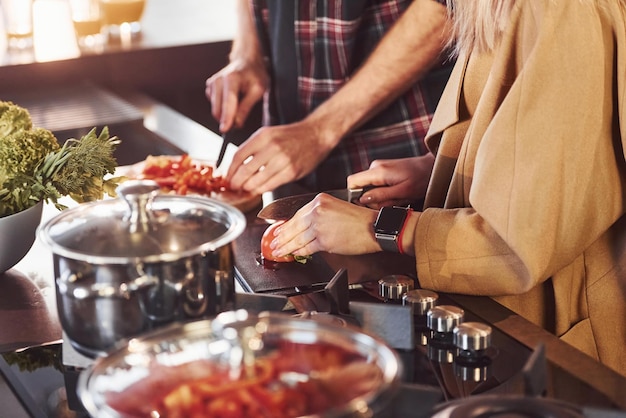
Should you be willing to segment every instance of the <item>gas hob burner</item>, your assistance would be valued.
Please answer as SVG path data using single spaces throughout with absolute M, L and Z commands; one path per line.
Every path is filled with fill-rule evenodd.
M 480 395 L 469 398 L 459 399 L 439 405 L 434 412 L 433 418 L 488 418 L 492 417 L 505 418 L 582 418 L 586 416 L 581 409 L 568 403 L 553 399 L 512 395 Z

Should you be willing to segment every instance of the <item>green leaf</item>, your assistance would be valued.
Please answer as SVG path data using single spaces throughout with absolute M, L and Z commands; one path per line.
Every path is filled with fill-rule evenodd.
M 309 255 L 305 256 L 294 255 L 294 260 L 299 263 L 304 264 L 313 257 Z

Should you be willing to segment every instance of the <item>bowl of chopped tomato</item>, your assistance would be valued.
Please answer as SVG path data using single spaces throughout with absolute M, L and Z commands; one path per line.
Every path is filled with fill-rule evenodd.
M 268 313 L 254 314 L 240 310 L 221 313 L 215 318 L 173 325 L 131 340 L 115 349 L 80 374 L 77 391 L 88 412 L 94 417 L 210 417 L 335 417 L 370 416 L 386 407 L 398 388 L 403 366 L 397 354 L 380 339 L 357 329 L 326 322 L 294 317 L 285 313 Z

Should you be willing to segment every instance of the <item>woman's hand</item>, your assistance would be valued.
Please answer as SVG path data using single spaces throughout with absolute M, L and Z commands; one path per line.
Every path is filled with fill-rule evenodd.
M 322 251 L 345 255 L 364 254 L 382 251 L 374 236 L 373 225 L 377 215 L 377 211 L 335 198 L 327 194 L 320 193 L 313 200 L 299 210 L 295 215 L 276 230 L 276 237 L 271 244 L 274 256 L 278 257 L 288 254 L 303 256 L 309 255 Z
M 434 163 L 434 156 L 430 153 L 424 156 L 389 160 L 376 160 L 372 162 L 369 169 L 349 176 L 347 182 L 349 188 L 356 188 L 373 185 L 377 187 L 364 193 L 360 199 L 360 203 L 371 208 L 379 209 L 384 206 L 405 206 L 411 203 L 424 198 Z

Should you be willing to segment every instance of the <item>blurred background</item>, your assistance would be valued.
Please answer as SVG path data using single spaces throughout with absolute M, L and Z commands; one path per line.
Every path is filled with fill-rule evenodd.
M 84 82 L 111 91 L 137 91 L 177 111 L 217 133 L 217 124 L 211 116 L 209 104 L 204 94 L 205 80 L 226 64 L 235 25 L 233 2 L 220 0 L 146 0 L 141 19 L 141 32 L 130 37 L 105 37 L 104 44 L 88 47 L 79 44 L 72 21 L 71 0 L 2 0 L 0 4 L 3 17 L 0 23 L 0 66 L 0 99 L 23 99 L 28 104 L 39 101 L 58 103 L 60 98 L 69 98 Z M 7 36 L 7 4 L 11 1 L 32 3 L 33 34 L 31 47 L 17 48 L 10 45 Z M 250 119 L 249 126 L 240 131 L 234 141 L 244 139 L 260 122 L 260 108 Z

